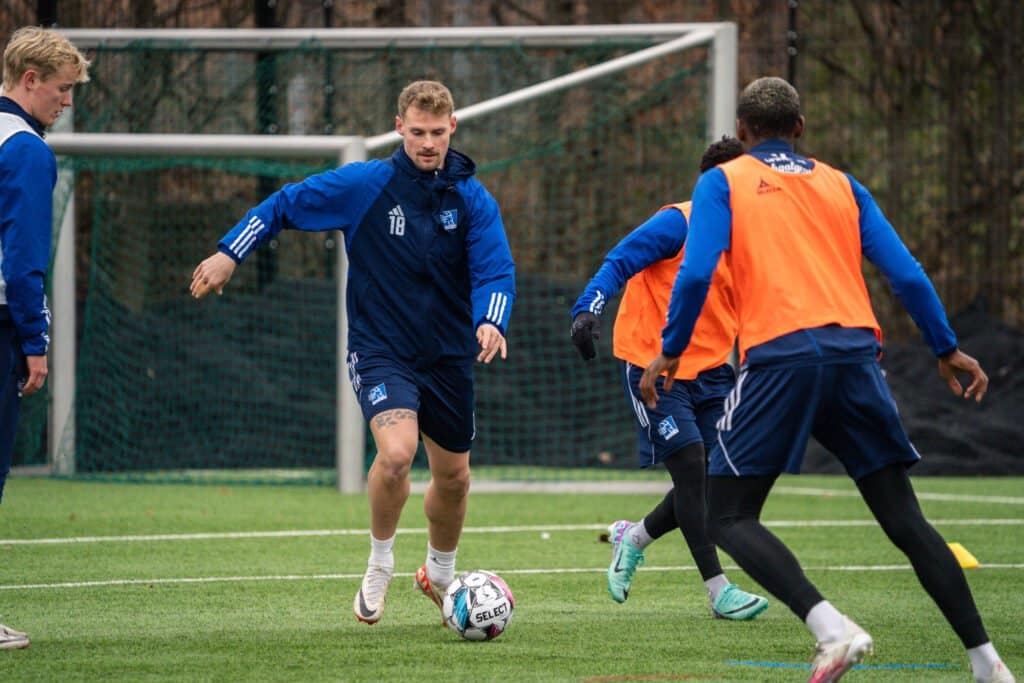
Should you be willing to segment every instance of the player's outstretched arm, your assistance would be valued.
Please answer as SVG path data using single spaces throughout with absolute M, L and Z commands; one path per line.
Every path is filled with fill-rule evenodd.
M 194 271 L 190 287 L 190 294 L 196 298 L 201 298 L 214 291 L 218 294 L 222 294 L 223 288 L 232 276 L 237 264 L 230 256 L 218 251 L 200 263 Z
M 976 402 L 980 402 L 987 390 L 989 379 L 976 359 L 958 349 L 938 360 L 938 367 L 939 373 L 945 380 L 954 394 L 968 399 L 973 397 Z M 958 372 L 970 375 L 971 381 L 965 392 L 957 376 Z
M 488 323 L 483 323 L 477 328 L 476 335 L 477 340 L 480 345 L 481 350 L 477 357 L 477 361 L 489 364 L 496 354 L 500 353 L 500 357 L 504 360 L 507 356 L 507 343 L 505 338 L 496 326 Z

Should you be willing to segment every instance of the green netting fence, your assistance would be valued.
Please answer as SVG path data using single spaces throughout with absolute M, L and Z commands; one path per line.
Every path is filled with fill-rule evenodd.
M 240 267 L 223 296 L 194 301 L 186 293 L 192 270 L 226 230 L 272 190 L 337 163 L 327 152 L 322 164 L 250 159 L 79 157 L 71 159 L 77 177 L 79 342 L 74 456 L 78 475 L 203 479 L 213 470 L 249 480 L 333 480 L 336 430 L 366 427 L 336 424 L 336 234 L 287 231 Z M 609 477 L 633 469 L 636 435 L 609 343 L 616 304 L 608 307 L 598 361 L 584 366 L 569 342 L 570 306 L 609 248 L 664 203 L 688 198 L 706 140 L 707 50 L 694 49 L 460 125 L 452 145 L 476 159 L 479 178 L 499 201 L 517 266 L 518 295 L 509 332 L 510 358 L 477 368 L 477 434 L 472 461 L 500 478 Z M 402 85 L 417 78 L 439 78 L 449 84 L 460 107 L 616 57 L 643 46 L 632 43 L 560 49 L 523 47 L 329 52 L 312 45 L 271 56 L 233 51 L 152 50 L 144 46 L 96 51 L 93 79 L 76 98 L 77 132 L 293 133 L 375 135 L 393 128 L 395 99 Z M 27 406 L 21 462 L 45 462 L 42 421 L 45 411 Z

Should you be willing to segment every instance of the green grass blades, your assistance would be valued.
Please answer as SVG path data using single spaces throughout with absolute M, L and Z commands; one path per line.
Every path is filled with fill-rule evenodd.
M 642 517 L 661 497 L 658 493 L 585 494 L 472 493 L 458 560 L 459 569 L 483 568 L 498 572 L 517 597 L 514 617 L 507 631 L 493 642 L 469 643 L 440 627 L 436 607 L 412 588 L 412 574 L 424 559 L 426 536 L 421 494 L 409 498 L 396 544 L 396 571 L 383 620 L 372 627 L 357 622 L 350 609 L 369 551 L 366 496 L 345 496 L 323 487 L 283 487 L 125 484 L 16 478 L 9 480 L 0 512 L 0 622 L 28 632 L 33 644 L 26 650 L 0 652 L 0 679 L 7 681 L 614 681 L 803 681 L 814 643 L 806 629 L 778 600 L 752 623 L 712 620 L 705 590 L 680 534 L 674 532 L 649 547 L 626 604 L 613 604 L 606 591 L 604 574 L 612 546 L 597 539 L 613 519 Z M 970 681 L 967 658 L 953 632 L 920 587 L 905 558 L 883 537 L 847 478 L 783 477 L 769 500 L 763 519 L 793 550 L 824 594 L 874 635 L 876 654 L 848 676 L 851 681 Z M 1024 480 L 920 478 L 914 482 L 926 513 L 946 540 L 962 543 L 983 565 L 966 573 L 992 640 L 1015 673 L 1024 672 L 1024 636 L 1018 622 L 1024 608 Z M 748 591 L 762 590 L 721 553 L 728 577 Z

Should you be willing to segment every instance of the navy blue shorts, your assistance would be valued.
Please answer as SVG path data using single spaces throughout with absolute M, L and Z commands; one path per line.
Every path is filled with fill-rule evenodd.
M 26 379 L 28 374 L 25 356 L 21 350 L 20 341 L 13 324 L 4 310 L 0 316 L 0 499 L 2 499 L 5 482 L 11 466 L 20 410 L 20 387 Z
M 894 463 L 914 464 L 920 457 L 910 442 L 901 422 L 896 405 L 876 360 L 865 360 L 848 363 L 816 364 L 798 367 L 744 369 L 726 402 L 725 411 L 718 424 L 717 441 L 710 454 L 709 476 L 770 476 L 782 473 L 799 473 L 809 436 L 813 436 L 840 460 L 849 475 L 856 480 Z
M 659 399 L 655 410 L 649 409 L 641 398 L 638 385 L 644 369 L 622 361 L 625 393 L 632 406 L 638 426 L 638 449 L 641 467 L 649 467 L 664 460 L 667 456 L 693 443 L 703 442 L 707 448 L 714 440 L 716 435 L 715 424 L 723 412 L 724 401 L 735 382 L 734 368 L 727 364 L 702 372 L 693 380 L 675 380 L 668 394 L 663 393 L 663 376 L 656 380 Z
M 364 356 L 350 351 L 348 361 L 349 377 L 360 404 L 364 417 L 368 422 L 376 415 L 387 410 L 408 409 L 417 413 L 419 430 L 446 450 L 459 453 L 469 451 L 475 435 L 473 373 L 472 362 L 453 364 L 437 363 L 425 369 L 415 370 L 398 360 L 380 355 Z

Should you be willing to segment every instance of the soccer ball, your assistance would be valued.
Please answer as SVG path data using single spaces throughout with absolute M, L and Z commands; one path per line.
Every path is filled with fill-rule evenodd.
M 442 609 L 445 624 L 463 638 L 472 641 L 493 640 L 506 629 L 512 618 L 514 605 L 513 594 L 503 579 L 491 572 L 483 570 L 474 570 L 463 573 L 448 586 L 444 597 Z

